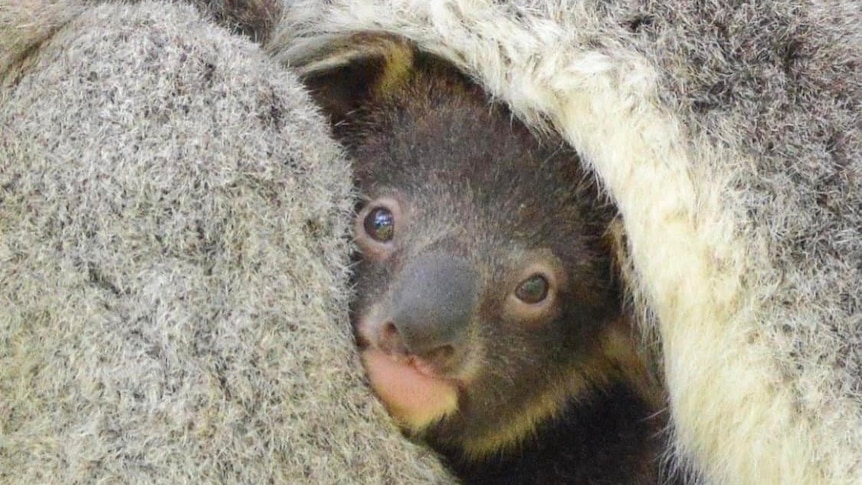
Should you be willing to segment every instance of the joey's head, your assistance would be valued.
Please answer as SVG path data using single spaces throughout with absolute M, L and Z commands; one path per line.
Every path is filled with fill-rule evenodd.
M 362 80 L 354 90 L 327 86 L 325 105 L 339 88 L 354 94 L 347 109 L 335 109 L 334 129 L 356 163 L 356 178 L 362 201 L 355 218 L 355 238 L 359 249 L 353 322 L 370 382 L 393 416 L 409 432 L 476 457 L 510 446 L 529 435 L 537 424 L 559 412 L 569 398 L 585 394 L 607 375 L 601 340 L 603 330 L 621 317 L 619 294 L 613 280 L 608 246 L 604 236 L 614 214 L 582 171 L 577 156 L 560 142 L 540 141 L 502 106 L 490 101 L 476 85 L 439 61 L 410 51 L 364 67 L 385 71 L 372 74 L 355 67 L 350 77 L 340 72 L 339 83 L 352 76 Z

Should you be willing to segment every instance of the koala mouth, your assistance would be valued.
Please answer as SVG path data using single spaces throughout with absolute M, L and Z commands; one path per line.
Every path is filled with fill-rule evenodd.
M 392 355 L 370 345 L 360 354 L 372 388 L 384 404 L 391 415 L 406 429 L 413 432 L 419 432 L 458 409 L 458 386 L 455 382 L 436 375 L 431 366 L 414 356 Z

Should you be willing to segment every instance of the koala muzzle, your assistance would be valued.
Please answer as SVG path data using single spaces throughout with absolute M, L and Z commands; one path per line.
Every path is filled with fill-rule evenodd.
M 390 338 L 398 339 L 407 353 L 437 361 L 456 355 L 466 341 L 466 336 L 476 306 L 478 275 L 473 266 L 466 260 L 446 253 L 431 253 L 416 258 L 405 266 L 394 290 L 392 304 L 392 323 L 388 331 Z

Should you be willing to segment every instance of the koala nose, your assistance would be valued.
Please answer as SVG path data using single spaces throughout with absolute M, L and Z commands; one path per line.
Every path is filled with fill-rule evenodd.
M 431 253 L 419 257 L 405 266 L 393 294 L 392 325 L 397 336 L 408 353 L 422 357 L 432 356 L 436 359 L 456 353 L 465 342 L 469 325 L 476 305 L 478 276 L 473 266 L 464 259 L 445 253 Z

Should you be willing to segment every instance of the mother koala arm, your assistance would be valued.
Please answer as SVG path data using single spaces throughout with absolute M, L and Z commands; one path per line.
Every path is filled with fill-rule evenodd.
M 352 203 L 349 166 L 305 91 L 291 73 L 267 58 L 255 44 L 202 18 L 193 8 L 163 3 L 88 5 L 70 2 L 0 0 L 0 346 L 0 483 L 56 483 L 110 481 L 158 483 L 429 483 L 449 480 L 432 455 L 402 439 L 364 384 L 347 319 L 347 222 Z

